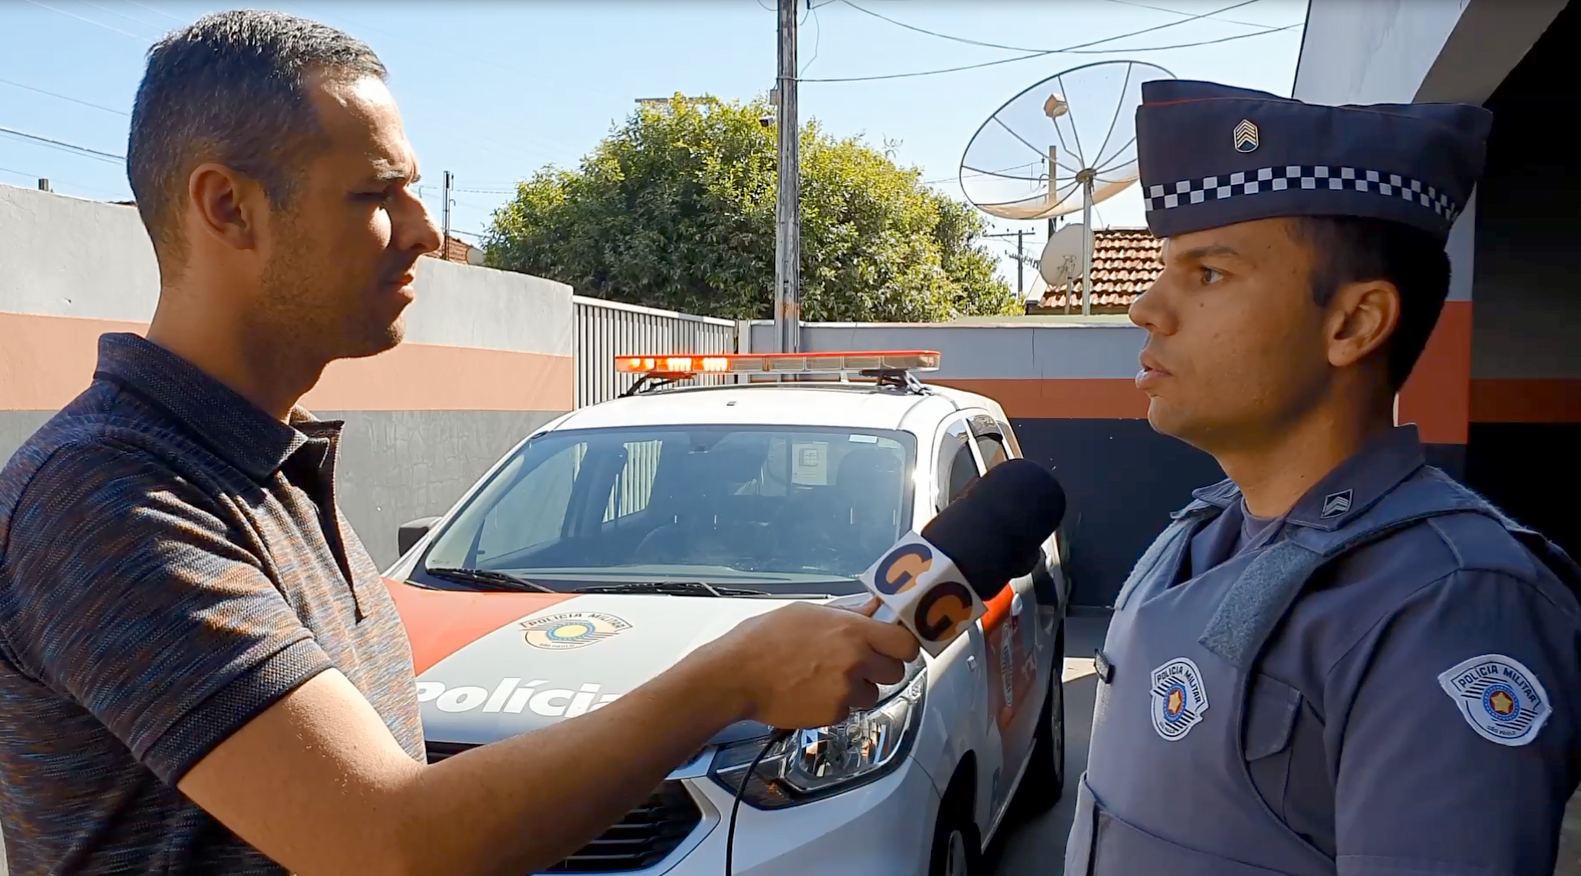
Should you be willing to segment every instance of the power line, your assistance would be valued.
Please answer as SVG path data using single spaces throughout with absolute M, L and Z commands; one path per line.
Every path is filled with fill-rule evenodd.
M 1107 0 L 1113 3 L 1140 8 L 1164 12 L 1177 15 L 1188 16 L 1192 14 L 1184 11 L 1127 0 Z M 1226 23 L 1261 28 L 1265 28 L 1269 25 L 1233 19 L 1222 18 L 1214 16 L 1215 20 Z
M 125 157 L 93 149 L 0 126 L 0 133 L 39 142 L 57 148 L 75 152 L 101 160 L 113 163 L 125 163 Z
M 976 46 L 1012 51 L 1045 54 L 1061 53 L 1095 46 L 1186 24 L 1224 12 L 1250 5 L 1260 0 L 1242 0 L 1230 6 L 1207 13 L 1198 14 L 1179 21 L 1170 22 L 1125 34 L 1058 49 L 1034 48 L 985 42 L 938 32 L 905 23 L 858 5 L 850 0 L 844 0 L 846 5 L 860 12 L 904 29 L 938 38 Z
M 1131 47 L 1110 51 L 1088 50 L 1072 51 L 1068 54 L 1111 54 L 1117 52 L 1132 53 L 1165 51 L 1211 45 L 1285 32 L 1303 27 L 1302 23 L 1288 25 L 1249 33 L 1234 35 L 1216 39 L 1161 46 Z
M 21 171 L 0 166 L 0 173 L 7 173 L 32 180 L 49 179 L 52 187 L 51 192 L 55 194 L 66 194 L 62 192 L 56 191 L 52 188 L 55 183 L 64 183 L 70 187 L 98 193 L 115 197 L 121 197 L 119 193 L 91 186 L 87 186 L 76 182 L 55 177 L 45 177 L 39 174 Z
M 1293 24 L 1288 26 L 1210 40 L 1159 46 L 1135 47 L 1113 50 L 1088 50 L 1068 49 L 1034 53 L 987 62 L 942 69 L 872 76 L 833 78 L 816 78 L 799 80 L 808 83 L 842 83 L 901 79 L 945 74 L 983 68 L 1058 54 L 1074 54 L 1079 55 L 1151 52 L 1172 50 L 1212 45 L 1249 38 L 1263 36 L 1300 28 L 1303 24 Z
M 0 83 L 46 95 L 56 98 L 129 118 L 129 113 L 78 99 L 6 79 L 0 78 Z
M 71 13 L 35 0 L 26 0 L 24 1 L 40 7 L 119 34 L 127 36 L 145 44 L 149 42 L 147 38 L 122 30 L 95 20 Z
M 130 21 L 135 22 L 142 26 L 157 27 L 157 26 L 134 16 L 130 16 L 96 4 L 87 0 L 78 0 L 80 3 Z
M 188 20 L 140 3 L 129 0 L 123 0 L 128 4 L 145 10 L 183 24 L 188 23 Z
M 798 78 L 808 70 L 817 59 L 821 41 L 821 22 L 816 12 L 818 6 L 812 5 L 809 0 L 809 14 L 813 20 L 815 27 L 815 40 L 813 56 L 802 67 L 798 74 Z M 823 5 L 827 5 L 836 0 L 827 0 Z

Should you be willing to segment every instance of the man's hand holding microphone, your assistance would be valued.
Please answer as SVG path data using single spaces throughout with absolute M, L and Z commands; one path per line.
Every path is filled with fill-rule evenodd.
M 740 717 L 787 729 L 819 727 L 844 719 L 852 710 L 869 708 L 877 702 L 879 686 L 899 683 L 920 649 L 936 656 L 985 612 L 984 604 L 1012 580 L 1032 572 L 1040 557 L 1040 546 L 1058 528 L 1066 501 L 1057 480 L 1044 468 L 1026 460 L 1011 459 L 990 470 L 916 534 L 907 534 L 861 577 L 872 598 L 849 609 L 797 603 L 748 620 L 691 656 L 720 673 L 722 687 L 740 698 Z

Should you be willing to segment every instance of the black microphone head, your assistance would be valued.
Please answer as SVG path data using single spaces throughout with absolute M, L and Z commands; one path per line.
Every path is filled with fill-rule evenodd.
M 1045 468 L 1026 459 L 1010 459 L 992 468 L 924 527 L 920 535 L 950 558 L 979 597 L 986 601 L 998 593 L 1009 581 L 1031 573 L 1039 560 L 1040 546 L 1059 526 L 1065 510 L 1065 496 L 1057 479 Z

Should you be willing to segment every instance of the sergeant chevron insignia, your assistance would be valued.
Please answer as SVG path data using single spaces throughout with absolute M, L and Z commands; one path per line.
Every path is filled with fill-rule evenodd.
M 1234 147 L 1238 152 L 1245 153 L 1253 152 L 1258 148 L 1260 134 L 1258 126 L 1249 120 L 1243 119 L 1235 128 L 1233 134 Z

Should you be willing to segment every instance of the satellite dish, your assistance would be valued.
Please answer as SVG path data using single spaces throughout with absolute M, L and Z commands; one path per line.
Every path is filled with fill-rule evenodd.
M 975 133 L 964 152 L 959 171 L 961 188 L 972 205 L 995 217 L 1021 221 L 1046 219 L 1081 211 L 1084 217 L 1081 272 L 1084 314 L 1090 314 L 1091 207 L 1123 191 L 1138 179 L 1135 119 L 1143 81 L 1176 78 L 1167 70 L 1151 63 L 1132 61 L 1107 61 L 1082 66 L 1048 77 L 1015 96 L 993 113 Z
M 1068 284 L 1081 276 L 1085 229 L 1079 226 L 1067 224 L 1050 236 L 1041 254 L 1039 265 L 1040 275 L 1050 289 Z

